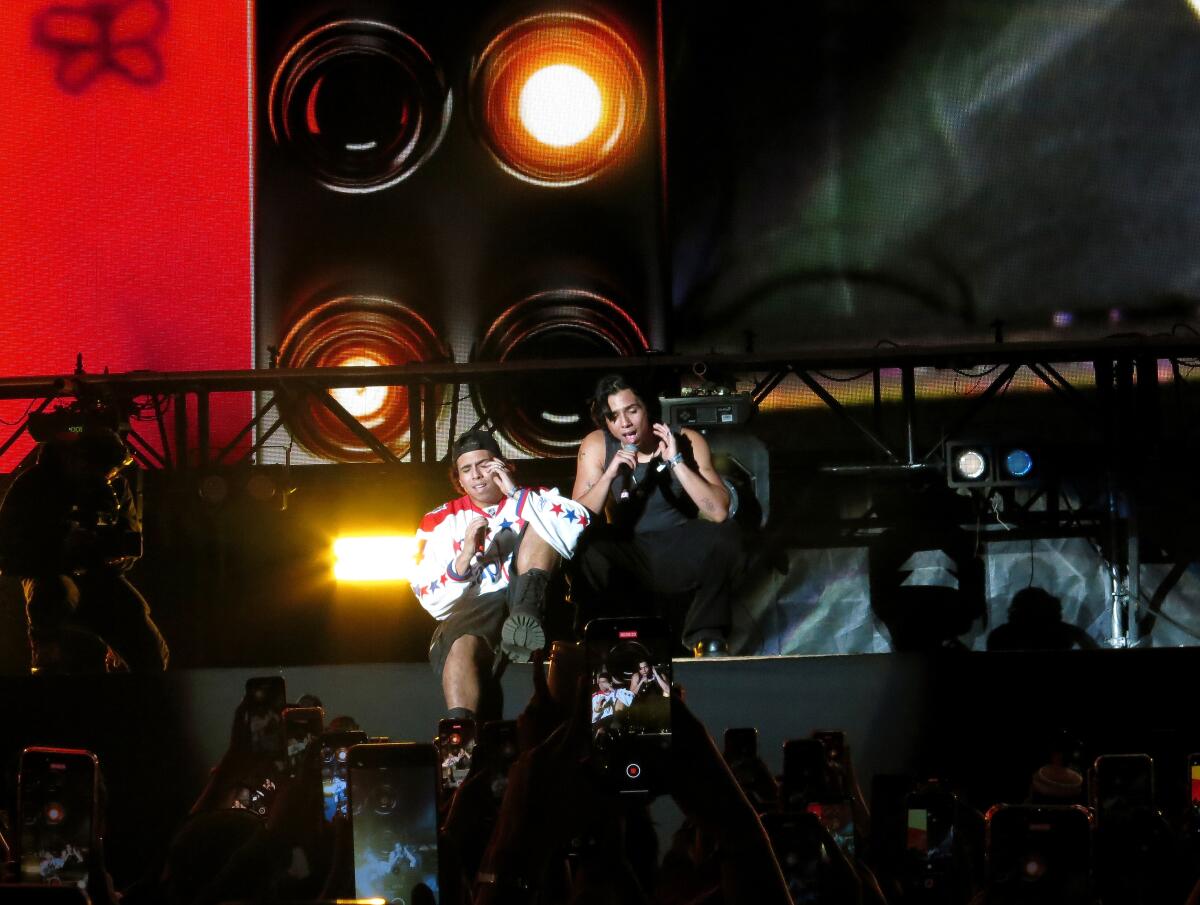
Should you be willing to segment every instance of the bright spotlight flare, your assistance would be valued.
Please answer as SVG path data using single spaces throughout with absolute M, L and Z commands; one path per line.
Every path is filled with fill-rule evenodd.
M 375 418 L 387 402 L 388 386 L 367 386 L 365 387 L 345 387 L 333 388 L 329 392 L 350 414 L 367 426 L 371 426 Z M 379 367 L 381 362 L 362 355 L 348 358 L 338 363 L 339 367 Z
M 334 570 L 334 578 L 341 583 L 362 582 L 403 582 L 408 580 L 414 561 L 416 542 L 412 537 L 392 535 L 344 536 L 333 541 Z
M 554 64 L 538 70 L 529 77 L 520 93 L 519 114 L 522 123 L 533 138 L 552 147 L 564 148 L 576 145 L 589 137 L 599 124 L 603 114 L 603 101 L 599 87 L 591 76 L 576 66 L 565 64 Z

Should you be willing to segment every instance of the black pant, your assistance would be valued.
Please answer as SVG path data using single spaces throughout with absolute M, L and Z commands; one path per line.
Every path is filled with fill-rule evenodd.
M 166 668 L 169 653 L 166 643 L 150 616 L 149 605 L 120 571 L 96 570 L 78 576 L 56 575 L 22 578 L 33 665 L 40 672 L 93 672 L 103 669 L 105 645 L 112 650 L 132 672 L 160 671 Z
M 731 584 L 743 557 L 740 528 L 731 519 L 718 523 L 695 519 L 679 527 L 660 532 L 623 536 L 607 525 L 597 525 L 585 534 L 572 562 L 572 598 L 580 608 L 581 617 L 632 615 L 655 615 L 670 618 L 666 609 L 670 602 L 659 596 L 695 592 L 684 617 L 682 639 L 688 648 L 703 639 L 728 637 L 731 624 Z

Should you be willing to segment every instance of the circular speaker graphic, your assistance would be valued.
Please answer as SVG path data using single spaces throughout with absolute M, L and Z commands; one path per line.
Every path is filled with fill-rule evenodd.
M 391 298 L 367 295 L 341 295 L 308 308 L 290 324 L 279 351 L 279 368 L 308 368 L 392 366 L 413 362 L 447 361 L 450 354 L 427 321 L 406 305 Z M 319 401 L 304 396 L 279 395 L 280 412 L 293 438 L 315 456 L 341 462 L 377 461 L 376 453 Z M 409 400 L 406 386 L 335 387 L 327 391 L 355 418 L 398 457 L 407 452 L 409 444 Z M 443 401 L 447 388 L 435 387 L 434 398 Z
M 560 289 L 538 293 L 518 301 L 501 314 L 480 343 L 476 359 L 497 362 L 531 360 L 594 358 L 645 354 L 649 347 L 645 336 L 631 316 L 604 296 L 582 289 Z M 500 383 L 482 382 L 475 387 L 475 404 L 513 444 L 532 455 L 561 457 L 573 455 L 583 437 L 592 429 L 587 403 L 599 371 L 593 374 L 568 373 L 552 376 L 511 377 Z
M 523 18 L 498 33 L 476 59 L 471 72 L 472 118 L 487 147 L 504 170 L 526 181 L 545 186 L 566 186 L 585 182 L 628 156 L 646 121 L 648 102 L 647 81 L 631 42 L 611 25 L 582 13 L 552 12 Z
M 269 125 L 272 138 L 305 161 L 322 184 L 335 191 L 363 193 L 390 187 L 410 175 L 435 151 L 445 133 L 452 107 L 451 94 L 439 69 L 428 52 L 408 34 L 389 24 L 352 18 L 325 24 L 305 34 L 289 49 L 275 71 L 269 94 Z

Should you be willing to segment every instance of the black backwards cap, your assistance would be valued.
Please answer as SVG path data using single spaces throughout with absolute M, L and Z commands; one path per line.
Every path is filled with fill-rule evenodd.
M 459 457 L 466 453 L 481 450 L 486 450 L 499 459 L 501 454 L 498 444 L 491 433 L 481 430 L 470 430 L 459 436 L 452 446 L 452 461 L 456 462 Z

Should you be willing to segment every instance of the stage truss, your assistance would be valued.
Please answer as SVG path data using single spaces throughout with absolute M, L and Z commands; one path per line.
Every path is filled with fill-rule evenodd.
M 739 375 L 755 409 L 767 407 L 786 379 L 794 377 L 857 436 L 862 451 L 822 462 L 823 473 L 846 476 L 931 476 L 945 471 L 942 440 L 964 429 L 1021 375 L 1030 375 L 1075 417 L 1083 417 L 1099 431 L 1105 485 L 1104 506 L 1063 518 L 1052 490 L 1032 494 L 1009 517 L 1018 534 L 1043 537 L 1085 532 L 1104 537 L 1105 559 L 1110 572 L 1111 646 L 1135 646 L 1139 639 L 1139 621 L 1157 618 L 1164 588 L 1145 595 L 1139 585 L 1139 509 L 1135 488 L 1149 448 L 1160 435 L 1163 394 L 1181 392 L 1200 355 L 1200 337 L 1125 337 L 1093 342 L 1029 343 L 835 350 L 799 350 L 792 354 L 651 356 L 611 360 L 516 361 L 498 364 L 418 363 L 395 367 L 93 374 L 84 373 L 0 379 L 0 400 L 27 400 L 27 413 L 43 412 L 58 402 L 97 401 L 149 414 L 149 419 L 132 424 L 127 441 L 141 467 L 152 470 L 200 470 L 259 463 L 264 449 L 286 425 L 278 412 L 281 401 L 309 401 L 324 408 L 385 465 L 400 466 L 438 461 L 437 430 L 444 403 L 435 389 L 450 386 L 452 430 L 461 391 L 528 378 L 565 379 L 606 371 L 674 373 L 697 384 L 706 375 Z M 923 449 L 918 439 L 923 401 L 917 390 L 917 374 L 941 370 L 960 372 L 981 367 L 982 387 L 935 444 Z M 335 388 L 382 387 L 407 389 L 409 433 L 407 451 L 400 456 L 366 428 L 330 393 Z M 256 401 L 253 417 L 218 448 L 213 442 L 209 416 L 214 396 L 252 392 Z M 868 404 L 851 406 L 836 398 L 822 378 L 829 372 L 852 372 L 872 385 Z M 883 409 L 897 404 L 902 412 L 900 433 L 883 430 Z M 27 417 L 0 444 L 0 457 L 25 438 Z M 1085 365 L 1091 384 L 1064 377 L 1064 366 Z M 894 403 L 885 399 L 884 384 L 899 376 L 900 393 Z M 478 424 L 504 430 L 482 411 Z M 872 530 L 851 520 L 842 527 L 851 532 Z

